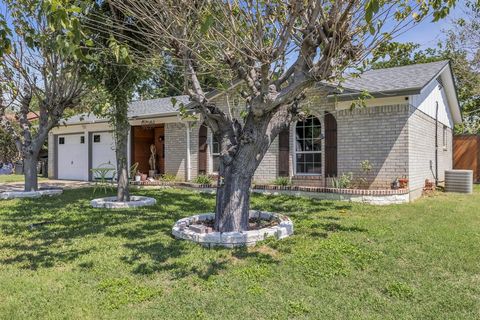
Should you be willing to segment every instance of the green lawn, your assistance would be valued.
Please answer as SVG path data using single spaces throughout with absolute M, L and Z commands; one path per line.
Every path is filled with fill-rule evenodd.
M 480 189 L 477 185 L 475 195 L 440 194 L 410 204 L 385 207 L 285 197 L 253 196 L 253 207 L 289 214 L 295 224 L 295 236 L 279 241 L 270 240 L 254 248 L 233 250 L 225 249 L 208 250 L 191 243 L 171 239 L 170 230 L 174 221 L 184 216 L 211 210 L 214 204 L 213 196 L 178 190 L 144 190 L 136 193 L 157 197 L 158 206 L 139 210 L 108 211 L 89 208 L 92 189 L 66 190 L 63 196 L 36 200 L 14 200 L 0 202 L 0 319 L 295 319 L 299 318 L 322 319 L 480 319 Z M 28 225 L 46 221 L 51 223 L 32 229 Z
M 9 175 L 0 175 L 0 184 L 3 183 L 22 182 L 24 181 L 24 176 L 22 175 L 13 174 Z M 45 178 L 39 177 L 38 179 L 39 181 L 46 180 Z

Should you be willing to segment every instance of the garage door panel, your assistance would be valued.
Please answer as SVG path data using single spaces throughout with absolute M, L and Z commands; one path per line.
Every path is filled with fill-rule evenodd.
M 116 165 L 115 144 L 113 134 L 110 132 L 95 132 L 91 134 L 92 152 L 92 168 L 107 167 L 111 167 L 116 169 Z M 106 176 L 108 178 L 112 178 L 115 172 L 113 171 Z
M 59 135 L 57 138 L 57 151 L 58 179 L 71 180 L 88 180 L 88 152 L 87 145 L 85 142 L 85 134 L 71 134 L 69 135 Z

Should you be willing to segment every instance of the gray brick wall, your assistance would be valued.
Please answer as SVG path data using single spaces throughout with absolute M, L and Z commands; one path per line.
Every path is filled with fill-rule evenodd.
M 261 162 L 255 173 L 254 177 L 254 181 L 258 183 L 270 183 L 275 180 L 278 175 L 278 137 L 271 143 L 270 147 Z
M 371 188 L 390 188 L 390 183 L 397 177 L 401 178 L 408 175 L 408 109 L 408 105 L 392 105 L 390 106 L 381 106 L 338 111 L 335 115 L 337 120 L 338 174 L 353 172 L 354 178 L 367 178 Z M 369 175 L 365 175 L 360 167 L 363 160 L 369 160 L 373 168 Z
M 408 124 L 409 126 L 409 182 L 411 193 L 411 197 L 415 198 L 421 195 L 426 179 L 433 181 L 435 179 L 434 175 L 435 169 L 435 120 L 421 111 L 412 108 Z M 453 139 L 452 130 L 448 127 L 446 134 L 447 139 L 446 144 L 446 148 L 443 147 L 443 135 L 444 125 L 438 122 L 437 130 L 439 147 L 438 150 L 438 165 L 439 179 L 442 183 L 444 179 L 444 171 L 452 168 L 452 147 Z
M 390 188 L 390 184 L 395 177 L 408 176 L 408 138 L 407 133 L 408 105 L 398 105 L 361 108 L 353 110 L 334 110 L 333 104 L 328 104 L 321 100 L 314 103 L 309 98 L 309 112 L 319 118 L 322 125 L 322 133 L 325 134 L 324 112 L 328 111 L 334 115 L 337 121 L 337 165 L 338 175 L 352 173 L 355 180 L 362 178 L 367 179 L 371 188 Z M 298 185 L 313 186 L 324 186 L 325 182 L 323 178 L 325 170 L 325 140 L 322 140 L 322 176 L 308 176 L 296 175 L 294 166 L 295 148 L 295 123 L 293 123 L 290 130 L 291 134 L 290 151 L 291 149 L 290 166 L 293 177 L 293 182 Z M 362 172 L 360 163 L 364 160 L 369 160 L 373 167 L 371 172 L 367 175 Z M 332 184 L 330 178 L 326 185 Z
M 176 175 L 177 179 L 182 180 L 186 180 L 186 152 L 187 148 L 186 143 L 187 143 L 186 134 L 186 127 L 184 123 L 165 123 L 165 173 L 170 174 Z

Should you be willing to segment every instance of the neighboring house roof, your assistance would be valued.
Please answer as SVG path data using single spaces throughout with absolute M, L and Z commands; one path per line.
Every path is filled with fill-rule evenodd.
M 179 103 L 187 104 L 190 98 L 186 95 L 172 97 L 137 101 L 136 101 L 129 104 L 128 117 L 131 119 L 159 116 L 166 116 L 178 114 Z M 62 121 L 61 124 L 72 125 L 70 124 L 87 123 L 94 123 L 107 122 L 109 119 L 98 117 L 92 114 L 79 114 Z M 177 100 L 175 107 L 172 102 L 172 98 Z
M 32 121 L 37 119 L 40 117 L 34 112 L 29 112 L 27 115 L 27 119 L 28 121 Z M 13 122 L 17 122 L 16 115 L 12 113 L 9 113 L 4 116 L 8 119 L 8 120 Z
M 27 115 L 27 119 L 28 121 L 32 121 L 38 119 L 39 117 L 37 113 L 33 112 L 29 112 Z

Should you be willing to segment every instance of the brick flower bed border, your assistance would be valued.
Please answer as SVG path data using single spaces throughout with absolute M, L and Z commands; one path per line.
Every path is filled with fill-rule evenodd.
M 333 188 L 319 187 L 297 186 L 287 186 L 265 185 L 254 185 L 252 189 L 265 190 L 275 190 L 298 191 L 308 192 L 325 193 L 343 194 L 354 195 L 366 195 L 370 196 L 381 195 L 397 195 L 410 193 L 408 189 L 347 189 Z
M 91 201 L 91 206 L 95 208 L 117 209 L 132 208 L 142 207 L 147 206 L 151 206 L 156 204 L 156 199 L 149 197 L 131 195 L 130 197 L 130 201 L 118 202 L 116 201 L 116 197 L 107 197 L 95 199 Z
M 45 196 L 55 196 L 59 195 L 63 193 L 63 189 L 45 189 L 43 190 L 41 189 L 37 191 L 11 191 L 1 192 L 0 195 L 0 200 L 5 200 L 21 198 L 39 198 Z
M 207 247 L 213 247 L 220 246 L 230 248 L 245 246 L 254 246 L 258 241 L 262 241 L 269 237 L 275 237 L 278 239 L 283 239 L 293 234 L 293 222 L 286 216 L 274 213 L 254 210 L 250 210 L 249 214 L 250 218 L 273 219 L 278 219 L 277 225 L 256 230 L 252 230 L 237 232 L 219 232 L 199 233 L 192 227 L 202 221 L 214 219 L 214 213 L 201 214 L 184 218 L 177 221 L 172 228 L 172 235 L 178 239 L 182 239 L 198 243 Z
M 257 184 L 252 186 L 252 190 L 284 191 L 295 191 L 321 193 L 351 195 L 379 196 L 386 195 L 400 195 L 409 194 L 409 188 L 397 189 L 344 189 L 320 187 L 296 186 L 259 185 Z M 142 182 L 132 182 L 133 185 L 142 186 L 157 186 L 186 187 L 200 189 L 209 189 L 216 188 L 216 185 L 211 184 L 209 185 L 199 184 L 187 182 L 177 182 L 155 181 L 146 181 Z

